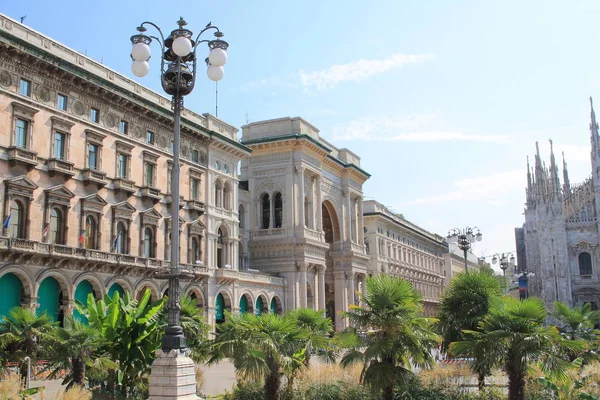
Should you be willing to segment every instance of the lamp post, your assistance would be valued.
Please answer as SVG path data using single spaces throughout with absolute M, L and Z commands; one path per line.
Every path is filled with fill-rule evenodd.
M 495 265 L 499 263 L 499 265 L 503 272 L 505 287 L 505 293 L 509 289 L 506 280 L 506 271 L 509 267 L 514 268 L 515 264 L 515 256 L 509 252 L 510 253 L 495 254 L 492 258 L 492 264 Z
M 477 241 L 478 242 L 482 240 L 482 234 L 477 227 L 467 227 L 463 229 L 455 228 L 450 230 L 448 234 L 447 239 L 452 242 L 457 244 L 459 248 L 463 251 L 464 257 L 464 261 L 465 271 L 468 272 L 467 256 L 468 252 L 471 248 L 472 244 Z
M 177 22 L 178 28 L 172 31 L 166 40 L 161 30 L 155 23 L 145 21 L 137 29 L 138 33 L 130 38 L 133 45 L 131 53 L 132 63 L 132 72 L 139 77 L 145 76 L 149 71 L 148 61 L 151 55 L 150 45 L 153 40 L 157 41 L 161 49 L 161 83 L 165 92 L 172 96 L 172 107 L 174 119 L 173 163 L 171 185 L 172 198 L 171 209 L 171 249 L 170 272 L 159 277 L 169 279 L 168 324 L 162 339 L 162 350 L 186 349 L 185 338 L 180 324 L 180 305 L 179 280 L 184 275 L 179 267 L 179 216 L 180 138 L 180 117 L 184 97 L 192 92 L 195 84 L 197 69 L 197 51 L 200 44 L 207 43 L 209 50 L 209 55 L 206 59 L 208 78 L 216 82 L 222 79 L 224 73 L 223 66 L 227 60 L 227 53 L 228 43 L 222 40 L 223 35 L 218 28 L 210 23 L 193 39 L 193 32 L 185 28 L 187 22 L 182 17 Z M 199 40 L 202 35 L 209 30 L 214 30 L 215 40 Z M 147 26 L 151 26 L 157 30 L 159 37 L 146 35 Z

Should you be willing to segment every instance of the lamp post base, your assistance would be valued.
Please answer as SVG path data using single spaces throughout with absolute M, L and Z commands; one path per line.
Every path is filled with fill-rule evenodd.
M 149 379 L 149 396 L 148 400 L 200 400 L 201 398 L 197 396 L 196 391 L 195 363 L 189 357 L 189 349 L 183 350 L 171 350 L 167 352 L 160 350 L 157 351 L 157 357 L 154 361 L 151 367 L 151 373 Z

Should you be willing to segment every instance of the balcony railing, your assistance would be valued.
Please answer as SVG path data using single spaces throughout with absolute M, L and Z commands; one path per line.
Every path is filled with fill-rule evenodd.
M 251 233 L 252 238 L 271 237 L 281 237 L 285 236 L 286 232 L 286 228 L 275 228 L 271 229 L 265 229 L 253 231 Z
M 37 152 L 32 150 L 16 146 L 11 146 L 8 150 L 8 159 L 11 164 L 20 164 L 24 165 L 29 169 L 34 168 L 38 163 L 37 156 Z
M 136 192 L 135 183 L 133 180 L 131 180 L 124 178 L 115 178 L 113 181 L 114 189 L 122 191 L 128 194 L 133 194 Z
M 115 265 L 126 264 L 143 268 L 166 268 L 170 266 L 169 261 L 150 258 L 145 258 L 124 254 L 110 253 L 97 250 L 73 247 L 62 245 L 48 244 L 26 239 L 0 237 L 0 252 L 8 253 L 35 254 L 58 259 L 87 260 L 91 262 L 96 261 L 102 264 L 110 264 Z M 208 275 L 208 267 L 188 264 L 180 264 L 181 268 L 193 272 L 198 275 Z
M 61 174 L 67 178 L 69 178 L 75 175 L 74 168 L 74 163 L 64 160 L 57 158 L 51 158 L 47 160 L 48 170 L 51 175 Z
M 88 184 L 90 183 L 94 183 L 101 187 L 106 185 L 106 172 L 92 168 L 87 168 L 82 171 L 83 179 L 84 183 Z

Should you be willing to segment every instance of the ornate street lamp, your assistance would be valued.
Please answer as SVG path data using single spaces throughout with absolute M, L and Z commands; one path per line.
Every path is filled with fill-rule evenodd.
M 455 228 L 449 231 L 447 238 L 450 242 L 456 243 L 463 252 L 464 256 L 464 261 L 465 271 L 468 272 L 467 256 L 468 252 L 471 248 L 472 244 L 477 241 L 478 242 L 482 240 L 482 234 L 478 228 L 474 227 L 467 227 L 463 229 Z
M 502 269 L 505 282 L 505 292 L 508 289 L 506 279 L 506 271 L 509 267 L 514 269 L 515 263 L 515 256 L 511 253 L 502 253 L 501 255 L 495 254 L 492 259 L 492 264 L 495 265 L 499 263 L 500 268 Z
M 131 53 L 133 63 L 131 69 L 135 76 L 144 77 L 149 71 L 149 60 L 151 56 L 150 45 L 154 39 L 161 47 L 161 83 L 165 92 L 172 96 L 172 108 L 174 116 L 173 166 L 171 183 L 172 187 L 171 222 L 171 256 L 169 273 L 158 277 L 169 280 L 168 317 L 168 325 L 162 340 L 162 350 L 167 352 L 171 350 L 184 350 L 186 346 L 185 338 L 180 323 L 180 305 L 179 280 L 189 275 L 182 272 L 179 265 L 179 217 L 180 138 L 180 116 L 183 105 L 183 97 L 191 93 L 195 84 L 197 69 L 197 51 L 200 44 L 207 43 L 209 54 L 205 61 L 207 66 L 207 76 L 214 81 L 219 81 L 224 75 L 223 65 L 226 64 L 228 43 L 222 40 L 223 35 L 218 28 L 210 23 L 194 38 L 192 31 L 184 28 L 188 23 L 181 17 L 177 23 L 178 27 L 166 39 L 158 26 L 151 22 L 144 22 L 136 29 L 139 33 L 131 37 L 133 47 Z M 215 40 L 199 40 L 204 33 L 214 29 Z M 148 25 L 158 30 L 159 37 L 146 35 Z

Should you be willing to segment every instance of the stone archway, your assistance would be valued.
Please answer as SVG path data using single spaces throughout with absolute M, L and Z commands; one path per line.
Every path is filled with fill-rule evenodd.
M 343 322 L 338 311 L 345 309 L 345 290 L 344 272 L 340 271 L 334 271 L 335 262 L 332 256 L 332 250 L 337 249 L 336 245 L 339 245 L 342 241 L 342 237 L 340 221 L 336 210 L 333 203 L 329 200 L 325 200 L 322 204 L 322 224 L 325 242 L 329 244 L 329 251 L 326 252 L 325 259 L 327 270 L 326 274 L 325 297 L 325 306 L 326 316 L 333 321 L 337 329 L 342 329 Z
M 322 226 L 325 233 L 325 242 L 330 243 L 337 242 L 341 240 L 341 232 L 339 220 L 338 215 L 333 204 L 329 200 L 325 200 L 322 204 Z

